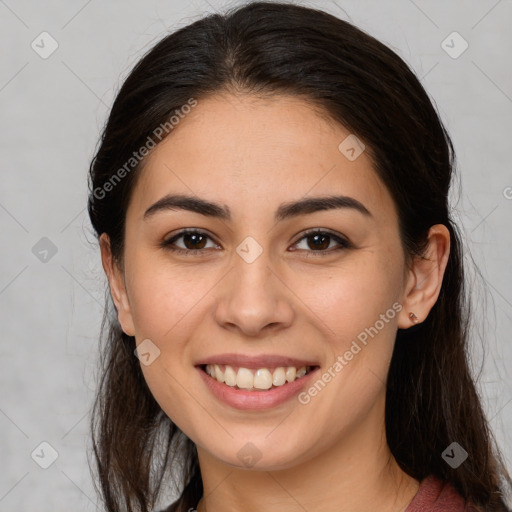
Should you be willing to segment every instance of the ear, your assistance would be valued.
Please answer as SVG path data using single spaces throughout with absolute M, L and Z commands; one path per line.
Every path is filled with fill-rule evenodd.
M 99 241 L 100 245 L 102 262 L 103 268 L 109 280 L 110 292 L 116 308 L 119 322 L 124 332 L 130 336 L 135 336 L 135 331 L 128 296 L 126 290 L 124 279 L 124 275 L 122 271 L 114 260 L 111 250 L 110 244 L 110 240 L 107 234 L 103 233 L 100 237 Z
M 425 258 L 415 257 L 411 267 L 407 272 L 408 276 L 402 302 L 403 308 L 400 312 L 398 319 L 398 327 L 405 330 L 415 324 L 409 317 L 410 312 L 415 314 L 418 320 L 416 324 L 424 321 L 437 300 L 439 295 L 445 270 L 447 265 L 450 249 L 450 234 L 447 227 L 442 224 L 436 224 L 429 229 L 428 238 L 428 246 L 426 251 Z

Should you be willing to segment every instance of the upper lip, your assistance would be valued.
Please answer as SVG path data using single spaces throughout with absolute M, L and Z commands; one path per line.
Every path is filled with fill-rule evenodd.
M 242 367 L 251 369 L 283 367 L 292 366 L 298 368 L 305 366 L 318 366 L 318 363 L 312 361 L 279 355 L 263 354 L 255 356 L 251 356 L 242 354 L 226 353 L 212 356 L 202 359 L 196 363 L 196 366 L 211 364 L 228 365 L 238 367 Z

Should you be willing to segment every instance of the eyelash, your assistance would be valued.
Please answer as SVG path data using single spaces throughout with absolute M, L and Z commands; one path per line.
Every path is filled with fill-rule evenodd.
M 296 245 L 303 240 L 314 235 L 326 235 L 341 245 L 333 249 L 323 250 L 306 250 L 306 253 L 314 253 L 312 254 L 307 254 L 307 257 L 322 257 L 344 249 L 352 248 L 352 244 L 347 240 L 328 231 L 317 229 L 313 229 L 304 233 L 302 237 L 292 245 Z M 205 249 L 183 249 L 171 246 L 175 241 L 187 234 L 197 234 L 211 239 L 211 237 L 206 233 L 200 230 L 192 229 L 187 229 L 181 231 L 170 239 L 163 241 L 161 245 L 164 249 L 169 250 L 177 254 L 181 254 L 187 256 L 193 256 L 202 252 L 205 252 Z

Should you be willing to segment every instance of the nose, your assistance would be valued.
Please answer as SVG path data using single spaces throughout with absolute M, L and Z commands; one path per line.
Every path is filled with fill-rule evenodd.
M 224 279 L 215 313 L 216 320 L 220 326 L 226 329 L 239 331 L 247 336 L 256 337 L 270 330 L 278 330 L 292 325 L 295 312 L 292 304 L 293 294 L 286 285 L 268 257 L 268 250 L 264 250 L 253 262 L 248 262 L 237 254 L 234 258 L 233 268 Z

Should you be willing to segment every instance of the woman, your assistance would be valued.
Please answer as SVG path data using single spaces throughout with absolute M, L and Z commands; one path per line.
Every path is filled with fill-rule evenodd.
M 350 24 L 321 11 L 289 4 L 256 2 L 223 15 L 210 15 L 164 38 L 140 60 L 118 93 L 90 170 L 89 215 L 99 241 L 112 301 L 104 319 L 103 372 L 92 421 L 94 451 L 106 510 L 152 510 L 167 479 L 178 477 L 178 498 L 166 511 L 290 510 L 327 511 L 506 511 L 504 480 L 511 481 L 493 441 L 467 362 L 467 341 L 470 316 L 460 237 L 449 213 L 448 196 L 455 160 L 452 142 L 421 84 L 403 61 L 389 48 Z

